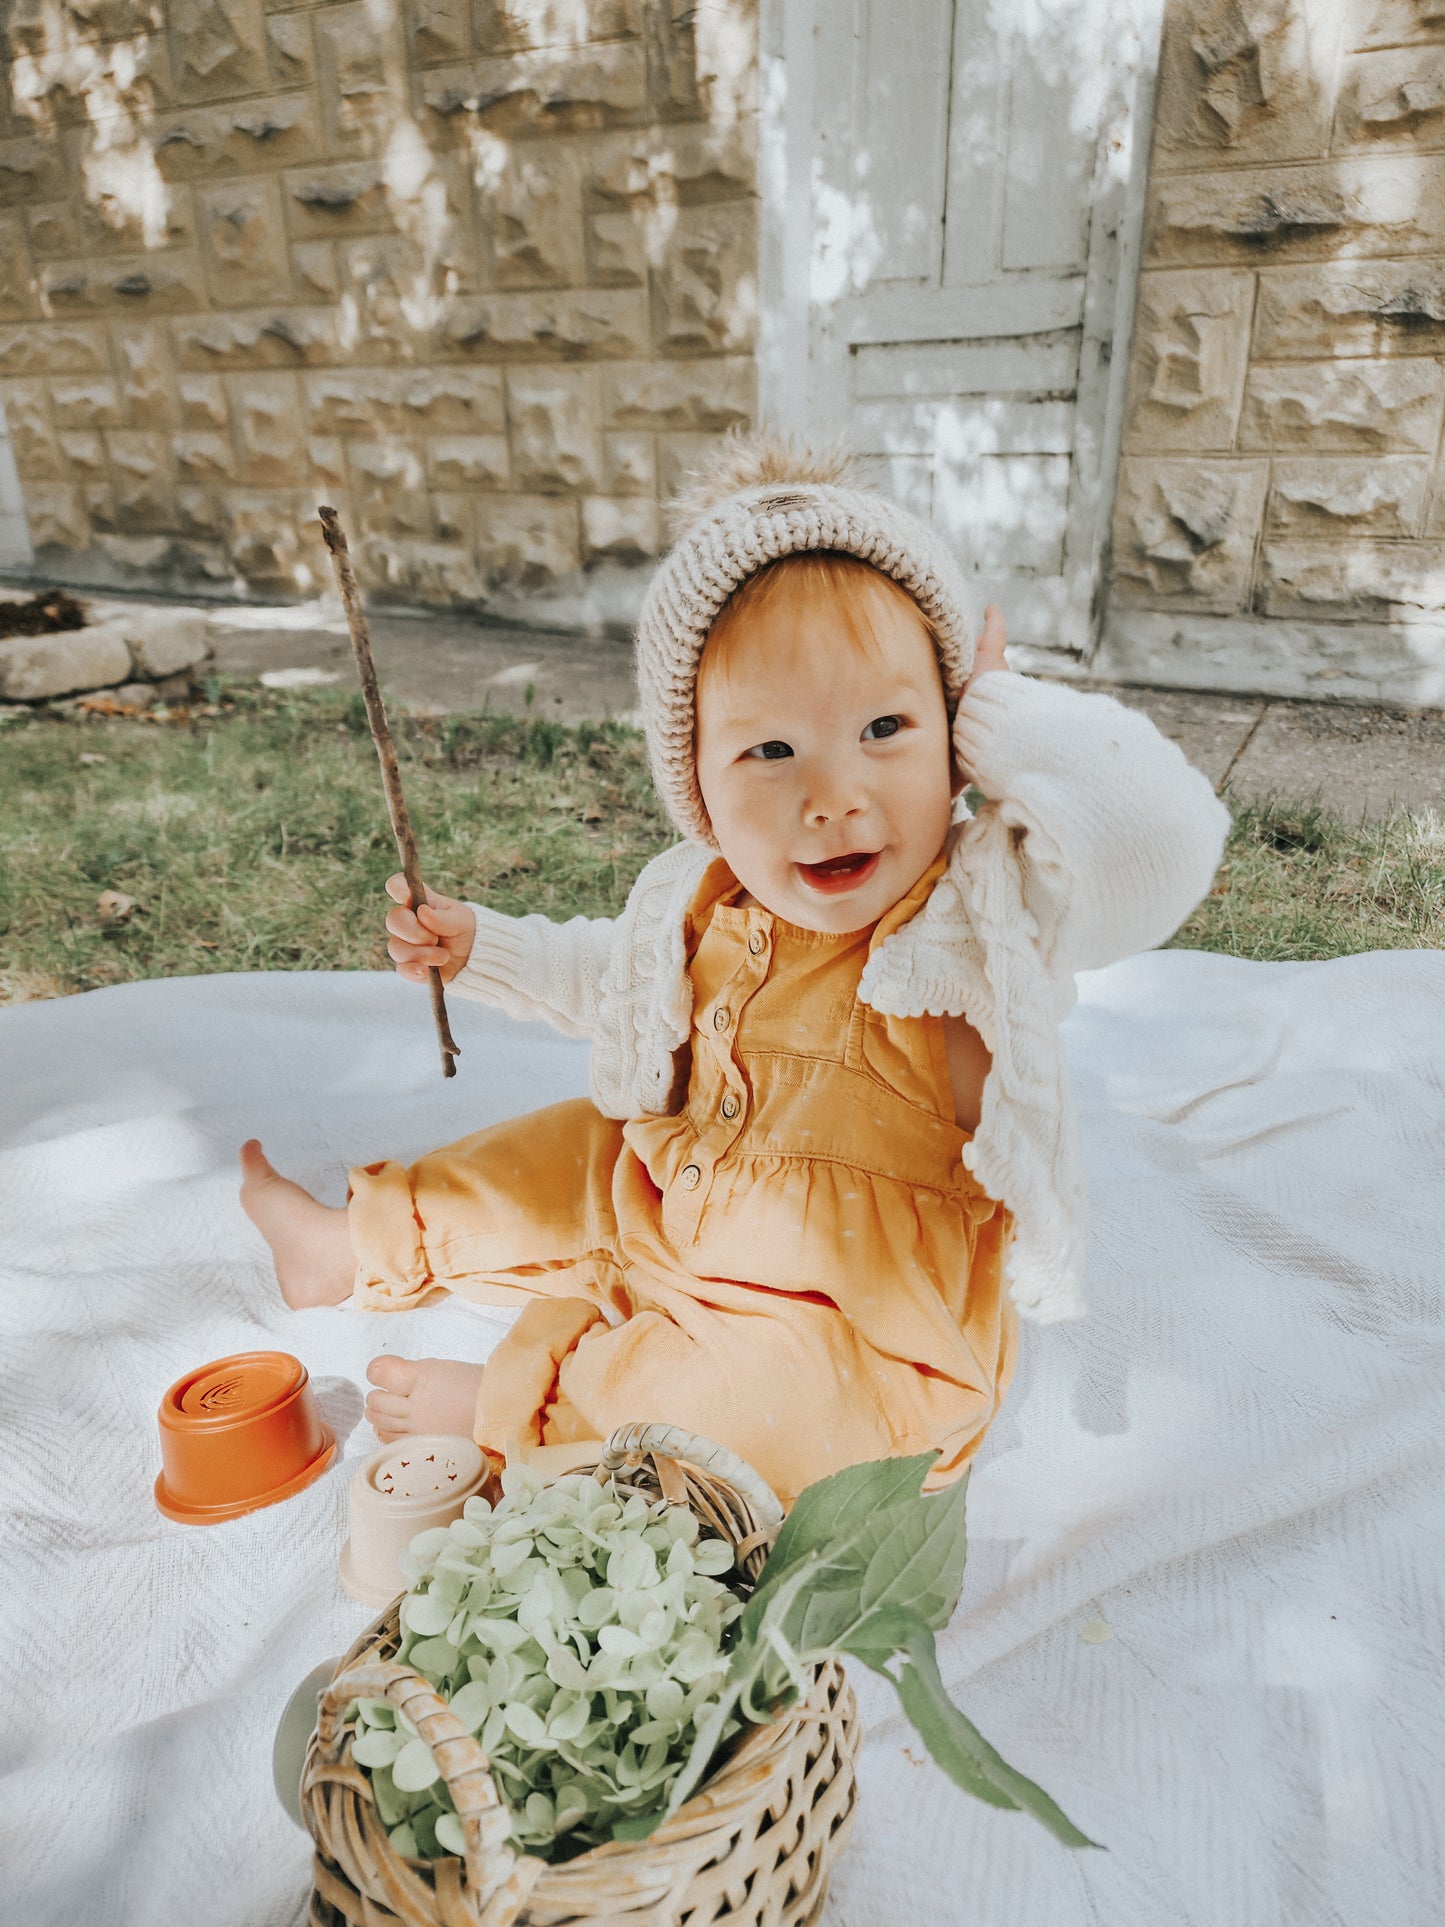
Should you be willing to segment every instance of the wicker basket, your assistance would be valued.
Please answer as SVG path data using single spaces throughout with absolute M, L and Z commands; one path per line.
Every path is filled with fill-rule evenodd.
M 698 1927 L 724 1919 L 732 1927 L 808 1927 L 821 1913 L 830 1865 L 844 1843 L 856 1800 L 855 1761 L 861 1737 L 854 1695 L 836 1661 L 818 1667 L 808 1696 L 767 1726 L 747 1728 L 725 1761 L 692 1799 L 642 1843 L 607 1843 L 555 1866 L 517 1851 L 483 1751 L 425 1679 L 392 1658 L 400 1643 L 397 1601 L 351 1648 L 324 1694 L 302 1777 L 301 1807 L 315 1843 L 311 1927 L 596 1927 Z M 614 1481 L 620 1492 L 687 1503 L 707 1530 L 733 1544 L 744 1581 L 755 1582 L 782 1517 L 776 1499 L 751 1468 L 723 1449 L 666 1426 L 633 1426 L 614 1434 L 594 1475 Z M 359 1697 L 385 1698 L 409 1717 L 434 1750 L 468 1842 L 465 1858 L 403 1859 L 392 1850 L 363 1772 L 351 1761 L 352 1728 L 341 1721 L 346 1707 Z

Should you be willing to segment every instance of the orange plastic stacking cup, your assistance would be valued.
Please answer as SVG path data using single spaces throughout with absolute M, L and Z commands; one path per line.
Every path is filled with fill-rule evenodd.
M 292 1496 L 318 1477 L 330 1464 L 336 1449 L 334 1433 L 322 1421 L 306 1368 L 295 1357 L 281 1352 L 257 1351 L 229 1356 L 188 1373 L 169 1388 L 158 1411 L 163 1468 L 154 1485 L 157 1506 L 168 1519 L 204 1525 L 232 1519 Z

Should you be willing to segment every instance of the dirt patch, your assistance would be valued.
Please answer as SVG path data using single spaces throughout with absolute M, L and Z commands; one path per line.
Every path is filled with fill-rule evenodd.
M 61 588 L 38 594 L 28 600 L 12 602 L 0 601 L 0 638 L 43 634 L 85 627 L 86 617 L 82 603 Z

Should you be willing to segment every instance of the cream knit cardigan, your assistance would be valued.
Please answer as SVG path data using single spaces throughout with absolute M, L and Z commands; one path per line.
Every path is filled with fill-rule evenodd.
M 993 1053 L 978 1128 L 962 1159 L 986 1192 L 1013 1211 L 1016 1229 L 1008 1264 L 1010 1294 L 1022 1313 L 1041 1323 L 1081 1316 L 1084 1193 L 1059 1023 L 1075 1002 L 1074 975 L 1166 941 L 1208 889 L 1222 851 L 1229 817 L 1207 782 L 1146 718 L 1110 699 L 1000 671 L 978 676 L 959 705 L 953 732 L 960 762 L 988 801 L 950 830 L 945 871 L 919 913 L 877 947 L 863 972 L 859 995 L 875 1009 L 898 1016 L 964 1014 Z M 554 923 L 543 916 L 509 917 L 477 905 L 474 948 L 451 987 L 521 1018 L 543 1018 L 566 1035 L 591 1039 L 590 1092 L 602 1113 L 618 1119 L 667 1111 L 692 1018 L 684 947 L 685 914 L 715 852 L 684 841 L 644 867 L 619 918 Z

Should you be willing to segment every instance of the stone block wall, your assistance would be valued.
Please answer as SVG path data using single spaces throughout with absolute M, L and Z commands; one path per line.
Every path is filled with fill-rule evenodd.
M 15 0 L 0 13 L 0 387 L 37 562 L 57 580 L 297 597 L 331 584 L 313 513 L 327 499 L 343 509 L 363 584 L 394 601 L 444 602 L 575 623 L 627 619 L 660 536 L 659 503 L 711 436 L 753 415 L 756 292 L 756 0 L 456 0 Z
M 1445 4 L 1440 0 L 1171 0 L 1167 8 L 1101 667 L 1108 673 L 1191 686 L 1445 702 L 1445 471 L 1440 454 L 1445 395 Z

